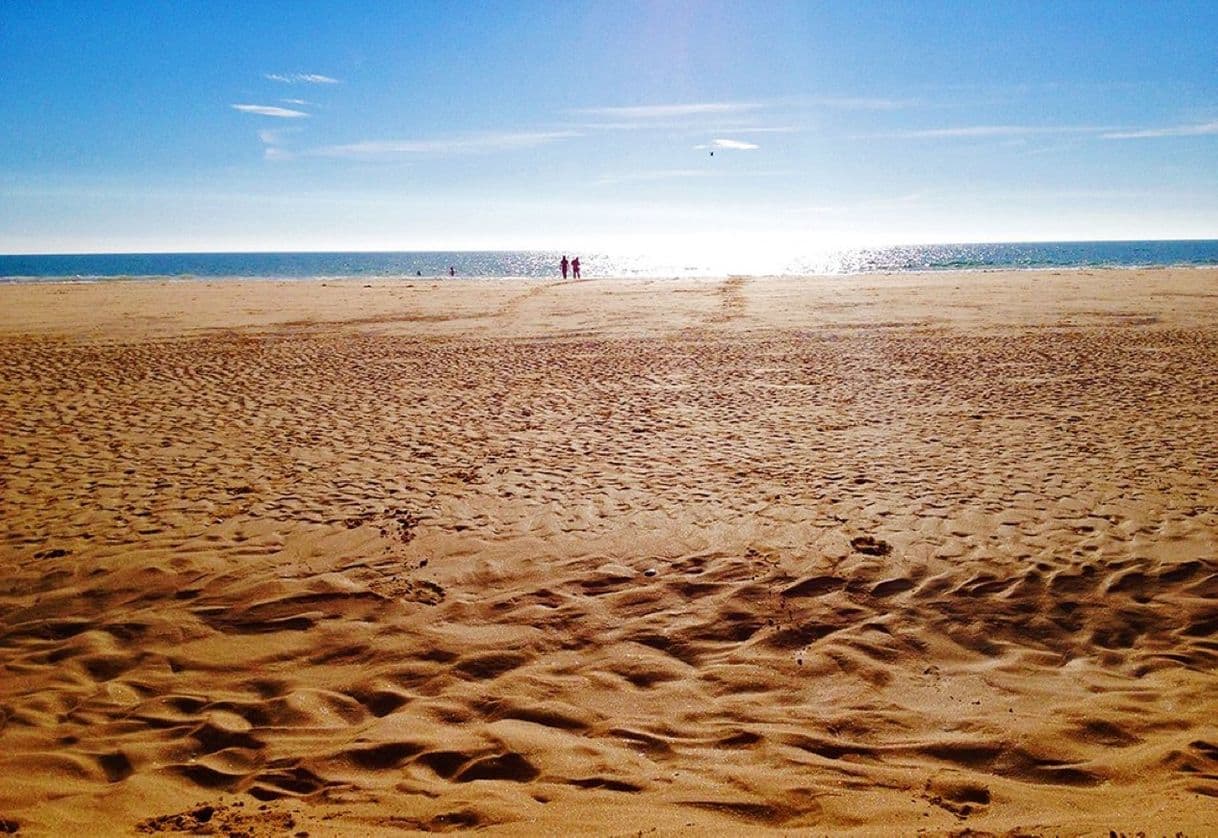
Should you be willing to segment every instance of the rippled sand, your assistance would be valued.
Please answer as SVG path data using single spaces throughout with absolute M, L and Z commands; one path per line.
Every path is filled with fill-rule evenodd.
M 0 287 L 0 832 L 330 834 L 490 828 L 494 831 L 694 834 L 787 831 L 1207 834 L 1218 817 L 1218 271 L 1166 270 L 705 281 L 161 283 Z

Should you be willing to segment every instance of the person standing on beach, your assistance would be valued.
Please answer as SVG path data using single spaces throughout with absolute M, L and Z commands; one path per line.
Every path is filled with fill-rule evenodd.
M 580 262 L 579 257 L 574 257 L 570 263 L 574 280 L 575 279 L 580 279 Z
M 560 264 L 561 275 L 564 280 L 567 279 L 569 263 L 566 255 L 563 255 Z

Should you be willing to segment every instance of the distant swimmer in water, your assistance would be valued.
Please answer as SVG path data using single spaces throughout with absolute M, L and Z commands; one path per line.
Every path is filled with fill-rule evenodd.
M 569 262 L 566 255 L 563 255 L 560 264 L 560 269 L 563 280 L 567 279 L 568 275 Z
M 450 277 L 455 277 L 456 273 L 455 267 L 451 266 L 449 268 L 449 273 Z
M 574 257 L 570 263 L 573 279 L 580 279 L 581 276 L 580 271 L 580 262 L 579 257 Z

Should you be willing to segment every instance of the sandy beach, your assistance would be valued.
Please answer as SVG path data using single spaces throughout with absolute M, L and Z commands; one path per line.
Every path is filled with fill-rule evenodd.
M 497 834 L 1103 834 L 1214 834 L 1218 811 L 1218 269 L 1156 269 L 839 277 L 549 281 L 161 281 L 0 286 L 0 828 L 21 834 L 197 833 L 310 836 L 480 829 Z

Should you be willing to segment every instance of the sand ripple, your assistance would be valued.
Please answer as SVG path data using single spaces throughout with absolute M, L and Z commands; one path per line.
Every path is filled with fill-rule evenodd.
M 1218 333 L 1211 327 L 1127 320 L 1053 329 L 932 328 L 906 324 L 810 329 L 749 327 L 750 307 L 786 304 L 735 279 L 709 291 L 704 321 L 664 335 L 416 336 L 320 327 L 115 341 L 28 337 L 0 339 L 0 488 L 3 492 L 0 606 L 0 831 L 57 832 L 99 823 L 115 832 L 185 830 L 263 834 L 503 828 L 518 832 L 801 828 L 872 831 L 1198 829 L 1218 810 L 1218 445 Z M 563 289 L 531 291 L 490 316 L 510 319 Z

